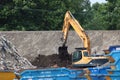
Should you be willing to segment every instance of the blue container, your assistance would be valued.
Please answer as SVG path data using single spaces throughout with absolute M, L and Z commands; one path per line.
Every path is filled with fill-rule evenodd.
M 72 70 L 65 68 L 49 68 L 51 69 L 46 69 L 32 70 L 26 70 L 24 71 L 20 74 L 21 78 L 20 80 L 87 80 L 84 76 L 84 71 L 82 70 Z
M 120 50 L 115 50 L 113 51 L 108 55 L 114 58 L 112 59 L 116 60 L 114 61 L 116 62 L 109 64 L 115 66 L 115 69 L 111 69 L 107 71 L 110 72 L 112 72 L 112 74 L 108 74 L 108 75 L 111 79 L 112 80 L 120 80 Z
M 114 70 L 110 69 L 112 70 L 108 70 L 108 72 L 112 72 L 112 74 L 119 74 L 120 76 L 120 70 L 115 70 L 117 69 Z
M 115 66 L 116 71 L 117 70 L 120 70 L 120 59 L 116 61 L 115 62 L 110 64 L 111 66 Z
M 120 70 L 120 50 L 116 50 L 118 51 L 113 51 L 108 55 L 111 56 L 115 61 L 116 62 L 109 64 L 115 66 L 117 70 Z
M 90 73 L 93 74 L 108 74 L 107 69 L 110 69 L 110 67 L 97 67 L 93 68 L 89 68 Z
M 91 79 L 94 80 L 105 80 L 106 75 L 108 74 L 107 69 L 110 69 L 110 67 L 102 67 L 98 68 L 100 67 L 97 67 L 93 68 L 89 68 L 90 74 Z
M 107 75 L 112 79 L 110 80 L 120 80 L 120 75 L 118 74 L 111 74 Z
M 118 50 L 120 50 L 120 45 L 113 45 L 115 46 L 110 46 L 109 49 L 110 52 Z
M 120 50 L 116 50 L 118 51 L 113 51 L 109 54 L 107 55 L 110 56 L 116 61 L 120 59 Z
M 102 74 L 104 75 L 100 74 L 90 74 L 91 80 L 106 80 L 105 76 L 106 78 L 106 75 Z

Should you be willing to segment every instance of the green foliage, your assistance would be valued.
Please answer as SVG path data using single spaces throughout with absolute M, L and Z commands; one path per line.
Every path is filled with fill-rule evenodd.
M 88 18 L 90 19 L 86 25 L 85 23 L 85 25 L 87 29 L 98 30 L 103 30 L 107 29 L 107 22 L 105 20 L 105 15 L 107 14 L 106 11 L 107 13 L 106 9 L 106 5 L 104 4 L 102 4 L 96 3 L 92 5 L 91 15 L 92 13 L 91 18 L 92 19 Z
M 30 8 L 33 6 L 34 6 L 32 2 L 33 1 L 29 2 L 29 0 L 3 0 L 1 4 L 0 5 L 1 5 L 0 14 L 0 21 L 1 23 L 0 24 L 1 28 L 0 29 L 3 30 L 9 30 L 7 31 L 12 30 L 24 30 L 24 24 L 26 25 L 28 24 L 26 23 L 27 24 L 23 23 L 25 22 L 26 19 L 26 21 L 31 18 L 28 17 L 32 17 L 30 15 L 31 13 L 30 12 L 26 12 L 25 9 Z
M 107 4 L 107 17 L 106 18 L 108 22 L 108 30 L 115 30 L 120 29 L 120 18 L 119 20 L 120 16 L 120 1 L 119 0 L 115 0 L 111 1 L 113 0 L 108 0 L 109 2 Z
M 27 31 L 36 30 L 57 30 L 62 29 L 63 21 L 65 12 L 68 10 L 69 10 L 74 14 L 77 19 L 81 21 L 82 25 L 85 21 L 84 16 L 85 18 L 87 10 L 89 10 L 87 6 L 85 5 L 89 5 L 90 7 L 89 0 L 57 0 L 25 0 L 2 0 L 2 3 L 0 3 L 1 7 L 0 8 L 0 22 L 1 20 L 0 27 L 1 27 L 0 30 L 29 30 Z
M 120 0 L 105 0 L 108 2 L 106 3 L 101 3 L 103 4 L 96 3 L 91 6 L 91 4 L 89 0 L 0 0 L 0 30 L 4 31 L 21 30 L 25 31 L 25 30 L 29 31 L 44 30 L 61 30 L 62 28 L 63 23 L 64 15 L 67 10 L 70 10 L 75 17 L 80 23 L 84 29 L 91 30 L 107 30 L 105 29 L 112 30 L 110 29 L 115 30 L 120 29 L 120 18 L 119 20 L 120 14 Z

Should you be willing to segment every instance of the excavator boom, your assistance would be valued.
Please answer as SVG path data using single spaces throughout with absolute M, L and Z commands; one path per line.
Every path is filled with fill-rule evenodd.
M 84 47 L 84 49 L 85 47 L 90 55 L 91 51 L 90 46 L 90 41 L 88 36 L 87 35 L 84 30 L 79 23 L 74 17 L 71 13 L 70 11 L 67 11 L 65 15 L 63 27 L 62 31 L 63 33 L 63 38 L 64 42 L 63 40 L 63 45 L 64 47 L 67 41 L 68 32 L 71 25 L 75 31 L 79 36 L 82 40 L 84 44 L 83 43 Z

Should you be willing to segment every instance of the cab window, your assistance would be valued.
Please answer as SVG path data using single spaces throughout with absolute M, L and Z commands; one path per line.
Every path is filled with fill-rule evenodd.
M 88 52 L 83 52 L 83 53 L 85 57 L 89 57 L 89 56 Z
M 81 51 L 77 51 L 73 53 L 73 62 L 80 60 L 82 57 L 82 52 Z

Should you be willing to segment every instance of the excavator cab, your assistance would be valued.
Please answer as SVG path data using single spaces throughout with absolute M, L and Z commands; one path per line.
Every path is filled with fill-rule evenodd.
M 90 56 L 86 48 L 75 48 L 77 50 L 72 53 L 72 67 L 77 67 L 80 68 L 81 67 L 83 68 L 83 67 L 86 67 L 86 65 L 83 64 L 88 63 L 90 59 Z M 82 65 L 81 64 L 82 64 Z M 88 65 L 87 65 L 88 66 Z
M 89 54 L 86 50 L 86 48 L 76 48 L 75 47 L 76 51 L 72 53 L 72 62 L 76 62 L 81 60 L 83 56 L 88 57 L 89 57 Z M 83 52 L 83 50 L 84 50 L 84 51 Z
M 75 51 L 72 55 L 72 61 L 74 62 L 78 61 L 82 59 L 82 52 L 80 51 Z
M 107 57 L 94 55 L 95 56 L 89 55 L 89 54 L 86 48 L 82 48 L 81 50 L 81 48 L 77 48 L 75 52 L 72 53 L 72 67 L 78 68 L 82 68 L 93 67 L 100 66 L 108 62 L 109 61 Z

